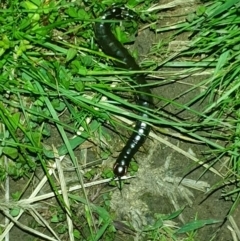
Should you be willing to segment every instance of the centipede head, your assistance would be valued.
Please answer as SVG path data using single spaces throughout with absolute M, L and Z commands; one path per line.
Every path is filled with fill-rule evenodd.
M 113 168 L 114 175 L 117 177 L 121 177 L 120 178 L 124 176 L 127 172 L 127 168 L 129 168 L 125 165 L 122 165 L 118 163 L 116 163 Z

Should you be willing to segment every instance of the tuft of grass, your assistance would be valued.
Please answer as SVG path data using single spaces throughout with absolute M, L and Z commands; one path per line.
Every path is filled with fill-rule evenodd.
M 205 117 L 201 118 L 201 127 L 206 128 L 211 127 L 215 129 L 221 130 L 221 134 L 214 138 L 223 140 L 225 144 L 225 148 L 220 148 L 216 147 L 212 152 L 215 157 L 215 163 L 223 157 L 228 158 L 227 168 L 228 172 L 224 174 L 224 180 L 216 186 L 221 187 L 224 192 L 223 197 L 232 197 L 234 201 L 233 207 L 229 214 L 233 212 L 239 200 L 239 159 L 238 154 L 239 150 L 238 146 L 239 132 L 238 122 L 239 116 L 238 104 L 239 88 L 239 50 L 240 42 L 238 36 L 238 32 L 240 19 L 238 13 L 239 1 L 221 1 L 210 4 L 205 7 L 201 7 L 196 11 L 196 15 L 185 25 L 184 30 L 190 31 L 194 33 L 193 39 L 190 44 L 190 48 L 183 52 L 182 55 L 187 56 L 203 56 L 205 61 L 214 62 L 214 70 L 212 76 L 206 80 L 205 85 L 209 87 L 193 100 L 189 105 L 198 100 L 210 96 L 209 104 L 203 113 Z M 233 191 L 225 192 L 226 188 L 230 188 Z

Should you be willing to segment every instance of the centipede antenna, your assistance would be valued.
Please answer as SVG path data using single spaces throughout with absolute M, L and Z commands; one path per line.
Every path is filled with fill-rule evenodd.
M 122 195 L 122 182 L 121 177 L 118 177 L 119 187 L 119 189 Z
M 121 193 L 122 189 L 122 181 L 120 176 L 117 176 L 117 180 L 115 179 L 117 185 Z

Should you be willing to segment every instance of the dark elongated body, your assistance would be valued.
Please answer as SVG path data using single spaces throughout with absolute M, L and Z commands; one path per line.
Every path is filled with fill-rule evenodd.
M 121 61 L 122 62 L 115 62 L 116 66 L 130 70 L 140 70 L 140 68 L 133 57 L 129 53 L 127 49 L 117 40 L 111 30 L 111 26 L 109 22 L 102 21 L 95 24 L 95 34 L 99 44 L 104 52 L 105 53 L 110 56 Z M 134 155 L 138 150 L 145 140 L 150 131 L 150 127 L 145 123 L 141 121 L 137 121 L 135 126 L 134 131 L 117 159 L 113 169 L 114 173 L 117 177 L 121 177 L 125 175 L 127 171 L 130 162 Z M 136 96 L 137 104 L 143 107 L 150 108 L 152 104 L 152 97 L 150 96 L 151 92 L 149 88 L 143 85 L 147 85 L 144 75 L 138 75 L 134 77 L 134 78 L 139 87 L 135 89 L 139 92 Z M 136 14 L 132 11 L 125 8 L 113 7 L 106 11 L 102 17 L 103 20 L 118 19 L 131 18 L 135 18 Z M 143 113 L 138 113 L 143 117 L 148 118 L 148 114 L 145 112 Z

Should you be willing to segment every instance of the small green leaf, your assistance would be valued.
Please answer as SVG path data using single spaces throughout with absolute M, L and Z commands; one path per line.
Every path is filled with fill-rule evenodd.
M 128 6 L 132 8 L 136 7 L 139 3 L 139 1 L 133 0 L 129 0 L 127 3 Z
M 57 230 L 59 234 L 63 234 L 66 233 L 67 229 L 66 225 L 64 225 L 60 224 L 57 228 Z
M 20 112 L 16 112 L 18 113 L 13 114 L 11 119 L 11 123 L 14 129 L 14 132 L 18 127 L 21 115 Z
M 134 161 L 130 162 L 130 164 L 129 169 L 134 172 L 137 172 L 139 168 L 138 164 L 135 162 Z
M 30 132 L 29 135 L 31 135 L 32 140 L 36 146 L 34 147 L 40 147 L 40 149 L 42 145 L 41 144 L 42 134 L 43 133 L 39 132 L 35 131 L 37 132 Z M 36 149 L 34 148 L 28 148 L 30 149 L 34 152 L 36 152 Z
M 7 35 L 3 35 L 2 40 L 0 42 L 0 47 L 4 47 L 2 48 L 5 49 L 5 50 L 9 48 L 10 48 L 11 44 L 10 40 L 9 40 Z
M 23 1 L 20 5 L 26 9 L 31 10 L 37 9 L 39 7 L 37 6 L 31 2 L 29 1 Z
M 183 212 L 184 208 L 181 209 L 176 211 L 168 215 L 161 215 L 162 220 L 169 220 L 173 219 L 177 217 Z
M 91 18 L 90 17 L 88 13 L 82 8 L 81 7 L 78 11 L 78 17 L 82 19 L 82 20 L 86 20 Z
M 37 6 L 40 6 L 42 3 L 42 1 L 40 0 L 31 0 L 31 2 Z
M 202 5 L 201 6 L 197 8 L 196 12 L 197 16 L 202 16 L 206 11 L 206 6 Z
M 80 239 L 81 236 L 79 231 L 75 229 L 74 228 L 73 234 L 75 238 Z
M 83 65 L 83 66 L 90 67 L 93 65 L 92 57 L 87 55 L 88 56 L 82 56 L 80 59 Z
M 19 26 L 19 30 L 22 30 L 26 28 L 30 25 L 31 25 L 31 21 L 27 18 L 25 18 L 20 22 Z M 17 31 L 16 32 L 15 30 L 14 35 L 17 39 L 21 39 L 22 37 L 21 38 L 21 33 Z
M 14 217 L 18 216 L 20 212 L 20 208 L 18 207 L 14 207 L 16 208 L 11 209 L 10 214 L 13 218 Z
M 58 100 L 60 99 L 55 99 L 51 102 L 55 110 L 60 111 L 60 112 L 63 111 L 66 106 L 64 102 L 60 101 Z
M 3 148 L 3 153 L 8 156 L 12 159 L 16 159 L 17 158 L 19 154 L 18 155 L 18 150 L 16 148 L 12 147 L 7 147 L 7 146 Z
M 73 69 L 74 73 L 78 73 L 79 68 L 83 67 L 82 66 L 81 62 L 78 60 L 72 60 L 74 61 L 70 62 L 71 68 Z
M 87 71 L 86 67 L 83 67 L 82 65 L 82 67 L 78 69 L 78 74 L 83 75 L 81 76 L 86 76 L 87 75 Z
M 104 170 L 103 171 L 101 176 L 104 178 L 113 178 L 114 176 L 112 169 L 109 168 Z
M 91 170 L 86 172 L 84 175 L 85 178 L 89 180 L 93 178 L 95 176 L 96 172 L 96 170 L 92 169 Z
M 53 215 L 51 219 L 51 222 L 54 223 L 58 223 L 59 221 L 58 216 L 57 215 Z
M 74 86 L 76 90 L 80 92 L 84 91 L 85 86 L 84 82 L 80 81 L 76 83 L 75 82 Z
M 19 199 L 21 196 L 21 192 L 17 191 L 13 193 L 12 192 L 11 196 L 15 201 L 19 200 Z
M 185 233 L 193 231 L 203 227 L 207 225 L 218 223 L 223 221 L 219 220 L 210 219 L 208 220 L 197 220 L 186 224 L 181 227 L 176 233 Z
M 198 16 L 194 13 L 189 13 L 191 14 L 188 14 L 187 18 L 186 18 L 189 23 L 193 22 L 197 17 Z
M 77 52 L 78 51 L 74 48 L 70 48 L 67 52 L 67 56 L 66 60 L 67 62 L 71 60 L 76 56 Z
M 69 7 L 66 12 L 70 17 L 77 18 L 78 16 L 78 12 L 77 14 L 76 8 L 72 7 Z

